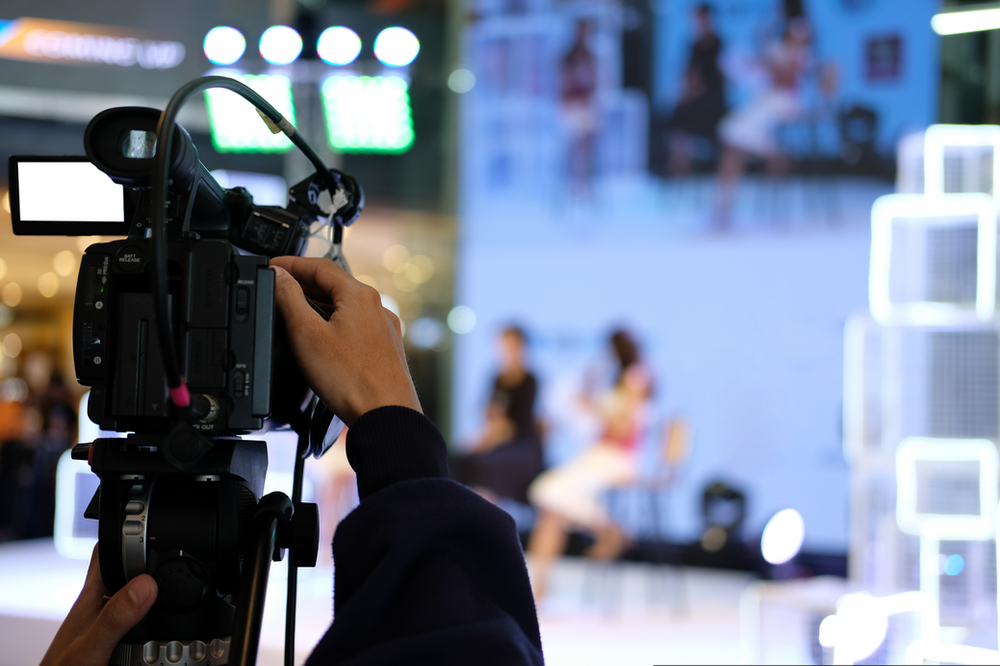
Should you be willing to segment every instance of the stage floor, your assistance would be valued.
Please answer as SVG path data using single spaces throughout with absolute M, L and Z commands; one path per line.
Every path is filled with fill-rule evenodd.
M 659 569 L 643 564 L 616 564 L 604 567 L 576 558 L 565 558 L 554 569 L 550 595 L 539 605 L 539 617 L 547 666 L 617 666 L 686 663 L 740 663 L 739 599 L 752 577 L 741 572 L 694 569 Z M 59 557 L 50 539 L 0 544 L 0 646 L 0 666 L 20 666 L 38 662 L 82 586 L 88 562 Z M 300 572 L 296 653 L 301 664 L 332 618 L 332 570 L 323 567 Z M 268 591 L 258 663 L 262 666 L 279 666 L 282 662 L 285 580 L 284 564 L 273 565 Z

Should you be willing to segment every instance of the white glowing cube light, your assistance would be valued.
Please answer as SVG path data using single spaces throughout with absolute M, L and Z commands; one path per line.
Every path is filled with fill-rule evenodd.
M 1000 192 L 998 185 L 1000 181 L 1000 126 L 990 125 L 973 126 L 969 125 L 933 125 L 927 129 L 924 139 L 924 157 L 925 193 L 929 196 L 945 196 L 945 151 L 949 148 L 990 148 L 992 152 L 992 170 L 993 184 L 990 194 L 997 196 Z
M 906 533 L 935 539 L 972 540 L 992 538 L 995 534 L 995 525 L 998 496 L 998 456 L 996 447 L 991 441 L 983 439 L 943 439 L 914 437 L 906 439 L 898 445 L 896 456 L 897 488 L 896 517 L 900 530 Z M 919 511 L 920 492 L 917 468 L 920 462 L 977 462 L 978 468 L 979 511 L 975 514 L 942 514 Z
M 992 197 L 978 192 L 927 197 L 919 195 L 885 195 L 876 200 L 872 209 L 872 240 L 870 260 L 869 297 L 871 314 L 879 324 L 930 325 L 961 323 L 968 320 L 969 313 L 984 321 L 992 318 L 995 308 L 996 270 L 997 208 Z M 890 291 L 892 268 L 893 240 L 893 226 L 904 222 L 909 225 L 929 227 L 953 227 L 974 225 L 978 228 L 976 290 L 974 314 L 958 304 L 929 301 L 893 302 Z

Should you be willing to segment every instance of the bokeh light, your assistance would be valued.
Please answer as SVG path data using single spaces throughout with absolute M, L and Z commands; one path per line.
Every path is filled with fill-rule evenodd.
M 4 304 L 0 304 L 0 328 L 5 327 L 12 323 L 14 317 L 14 313 L 11 308 Z
M 430 317 L 421 317 L 412 323 L 409 329 L 408 336 L 411 343 L 415 346 L 422 349 L 430 349 L 436 347 L 442 343 L 446 333 L 444 325 L 439 321 Z
M 0 299 L 2 299 L 3 303 L 10 307 L 15 307 L 20 304 L 23 297 L 23 291 L 20 285 L 15 282 L 7 283 L 0 292 Z
M 10 333 L 3 338 L 2 346 L 4 354 L 9 357 L 15 358 L 22 352 L 22 342 L 19 336 L 14 333 Z
M 277 25 L 269 28 L 262 34 L 259 44 L 259 50 L 262 58 L 272 65 L 286 65 L 295 61 L 299 56 L 302 50 L 302 39 L 298 32 L 289 26 Z
M 0 259 L 0 279 L 3 279 L 5 277 L 7 270 L 7 265 L 5 261 L 1 258 Z
M 326 29 L 321 34 L 317 42 L 317 53 L 324 62 L 333 65 L 347 65 L 357 59 L 362 47 L 362 41 L 355 31 L 345 26 L 335 26 Z
M 453 308 L 449 313 L 447 319 L 448 327 L 455 333 L 461 335 L 469 333 L 475 328 L 476 322 L 476 316 L 474 311 L 467 306 L 460 305 Z
M 29 388 L 27 384 L 23 379 L 13 377 L 0 382 L 0 399 L 9 402 L 23 402 L 29 397 Z
M 474 87 L 476 83 L 476 77 L 472 72 L 466 69 L 456 69 L 449 77 L 447 82 L 449 89 L 456 93 L 463 94 L 471 91 Z
M 77 259 L 75 254 L 69 250 L 63 250 L 55 255 L 53 262 L 53 268 L 57 274 L 64 277 L 69 276 L 75 271 L 77 264 Z
M 383 254 L 383 266 L 391 272 L 398 273 L 404 270 L 411 257 L 409 250 L 404 245 L 393 245 L 386 249 Z
M 769 520 L 764 529 L 761 540 L 761 549 L 764 559 L 773 566 L 789 562 L 798 552 L 804 540 L 804 523 L 800 514 L 793 509 L 784 509 L 776 514 Z
M 206 58 L 215 65 L 225 66 L 234 64 L 243 56 L 246 46 L 245 38 L 239 30 L 229 26 L 219 26 L 212 29 L 206 34 L 203 44 L 203 48 Z
M 38 277 L 37 288 L 40 294 L 46 298 L 52 298 L 59 292 L 59 277 L 53 272 L 47 272 Z
M 5 191 L 2 198 L 2 207 L 7 213 L 11 213 L 11 208 L 9 191 Z
M 408 65 L 417 57 L 420 47 L 419 40 L 410 30 L 398 26 L 384 29 L 377 37 L 374 44 L 374 52 L 377 59 L 387 66 L 400 67 Z

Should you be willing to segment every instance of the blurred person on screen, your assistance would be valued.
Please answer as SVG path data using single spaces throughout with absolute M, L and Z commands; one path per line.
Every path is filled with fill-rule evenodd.
M 718 133 L 722 148 L 718 171 L 718 187 L 714 222 L 718 231 L 729 227 L 731 211 L 739 183 L 749 158 L 762 158 L 770 176 L 781 176 L 787 171 L 788 161 L 777 143 L 777 130 L 781 124 L 795 121 L 802 113 L 801 80 L 811 62 L 812 29 L 804 15 L 787 20 L 780 39 L 771 41 L 766 45 L 758 63 L 767 73 L 768 85 L 745 103 L 725 116 L 719 124 Z
M 454 478 L 467 485 L 487 499 L 496 503 L 503 498 L 527 504 L 527 489 L 543 468 L 542 441 L 534 410 L 539 383 L 526 365 L 526 334 L 519 326 L 509 325 L 502 330 L 498 339 L 498 349 L 501 362 L 499 371 L 492 384 L 492 394 L 486 410 L 484 427 L 476 437 L 471 453 L 455 461 Z
M 578 19 L 576 25 L 574 41 L 560 61 L 560 94 L 561 120 L 569 135 L 568 174 L 571 194 L 575 198 L 589 198 L 592 190 L 591 182 L 595 171 L 595 143 L 600 124 L 600 114 L 597 101 L 598 73 L 597 61 L 589 42 L 593 30 L 591 22 L 585 19 Z
M 574 458 L 543 473 L 529 488 L 528 497 L 539 513 L 528 544 L 528 562 L 536 600 L 545 596 L 548 575 L 552 565 L 565 548 L 568 532 L 574 528 L 593 534 L 596 539 L 586 555 L 599 560 L 611 560 L 621 554 L 628 542 L 627 537 L 611 519 L 602 503 L 602 497 L 608 489 L 628 482 L 636 473 L 638 448 L 647 427 L 652 383 L 650 373 L 641 361 L 638 345 L 631 334 L 624 330 L 615 330 L 609 341 L 617 363 L 617 372 L 612 385 L 598 395 L 584 394 L 581 398 L 584 406 L 596 414 L 601 422 L 601 436 Z
M 696 38 L 691 44 L 688 62 L 684 75 L 681 95 L 668 126 L 669 150 L 668 173 L 673 176 L 684 175 L 691 171 L 693 156 L 692 137 L 700 137 L 715 142 L 718 124 L 726 112 L 725 93 L 725 79 L 718 63 L 723 44 L 715 30 L 712 5 L 701 2 L 693 12 Z

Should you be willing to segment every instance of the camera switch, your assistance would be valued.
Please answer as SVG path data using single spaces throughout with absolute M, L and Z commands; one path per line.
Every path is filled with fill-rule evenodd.
M 237 315 L 244 318 L 248 313 L 249 308 L 250 292 L 247 287 L 239 287 L 236 291 L 236 301 L 235 310 Z
M 233 393 L 235 397 L 240 398 L 244 397 L 244 389 L 245 373 L 240 370 L 236 370 L 233 374 Z

